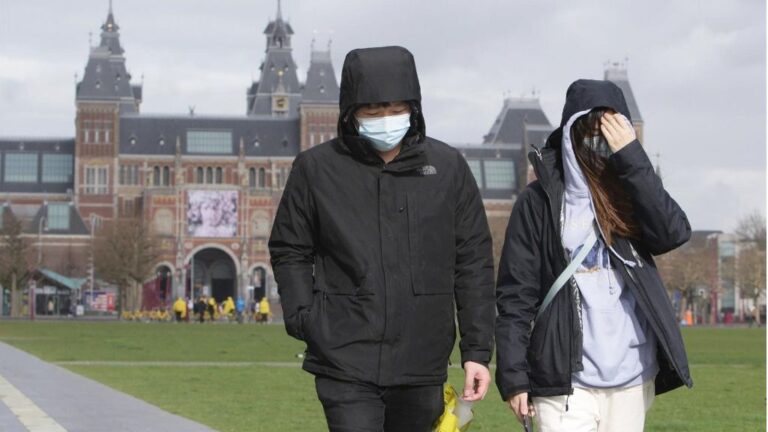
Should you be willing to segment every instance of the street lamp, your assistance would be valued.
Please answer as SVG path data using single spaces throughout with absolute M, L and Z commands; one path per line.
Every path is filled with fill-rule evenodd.
M 89 275 L 89 306 L 91 306 L 93 302 L 93 293 L 95 281 L 94 269 L 95 265 L 94 244 L 94 235 L 96 227 L 96 220 L 97 216 L 93 212 L 90 216 L 90 224 L 91 228 L 90 233 L 91 259 Z
M 47 224 L 47 219 L 45 216 L 41 216 L 38 225 L 38 252 L 37 265 L 39 269 L 42 261 L 42 236 L 43 226 L 45 223 L 45 231 L 49 230 Z

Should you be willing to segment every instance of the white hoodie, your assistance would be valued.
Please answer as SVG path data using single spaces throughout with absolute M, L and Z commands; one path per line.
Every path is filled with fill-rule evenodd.
M 656 343 L 653 334 L 629 290 L 624 290 L 624 282 L 611 261 L 611 254 L 620 265 L 635 266 L 634 262 L 625 259 L 605 244 L 604 238 L 600 235 L 595 245 L 574 275 L 581 295 L 581 315 L 583 334 L 583 370 L 574 373 L 574 385 L 581 387 L 627 387 L 637 385 L 654 377 L 658 370 L 656 359 Z M 570 135 L 572 125 L 579 117 L 588 114 L 590 109 L 574 114 L 563 128 L 562 148 L 565 183 L 564 203 L 563 246 L 571 259 L 577 254 L 596 220 L 594 203 L 585 177 L 577 161 Z

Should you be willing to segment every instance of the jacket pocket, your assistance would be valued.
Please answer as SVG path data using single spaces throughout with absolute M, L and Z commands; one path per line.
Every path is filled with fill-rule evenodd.
M 364 289 L 367 278 L 366 269 L 360 268 L 356 268 L 356 266 L 342 266 L 337 263 L 335 259 L 330 256 L 326 256 L 322 258 L 322 263 L 321 267 L 323 272 L 321 279 L 323 283 L 316 285 L 319 290 L 328 294 L 345 295 L 358 295 L 368 293 Z
M 454 286 L 455 240 L 453 224 L 453 214 L 441 205 L 441 201 L 435 202 L 435 195 L 429 191 L 410 191 L 406 193 L 407 200 L 408 222 L 408 238 L 409 260 L 413 292 L 417 295 L 432 294 L 452 294 Z

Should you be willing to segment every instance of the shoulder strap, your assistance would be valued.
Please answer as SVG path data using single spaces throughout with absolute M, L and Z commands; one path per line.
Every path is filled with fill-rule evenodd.
M 580 251 L 558 277 L 551 286 L 547 294 L 539 307 L 535 318 L 534 318 L 533 326 L 544 311 L 551 303 L 555 296 L 572 276 L 584 260 L 593 247 L 597 240 L 597 236 L 594 227 L 592 228 L 586 238 Z

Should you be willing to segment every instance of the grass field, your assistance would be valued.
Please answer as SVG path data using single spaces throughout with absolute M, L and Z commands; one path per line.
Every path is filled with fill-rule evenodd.
M 222 431 L 326 431 L 320 404 L 316 399 L 312 377 L 291 363 L 300 362 L 295 356 L 304 349 L 303 344 L 288 337 L 281 326 L 153 324 L 107 322 L 0 322 L 0 340 L 86 376 L 157 405 L 166 410 L 200 422 Z M 765 431 L 766 411 L 765 329 L 688 328 L 684 331 L 695 387 L 691 390 L 681 389 L 657 397 L 649 416 L 646 431 Z M 473 431 L 520 431 L 493 387 L 485 400 L 477 405 Z M 459 389 L 463 383 L 461 369 L 450 369 L 449 381 Z M 88 360 L 95 364 L 77 364 Z

